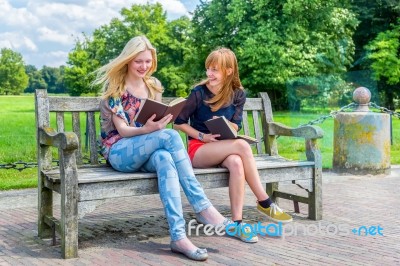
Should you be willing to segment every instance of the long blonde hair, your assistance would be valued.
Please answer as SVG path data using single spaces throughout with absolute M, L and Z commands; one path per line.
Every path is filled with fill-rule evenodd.
M 114 97 L 119 97 L 125 92 L 125 80 L 128 69 L 128 63 L 136 57 L 141 52 L 148 50 L 150 50 L 152 55 L 152 63 L 151 67 L 144 78 L 144 81 L 149 90 L 149 97 L 154 99 L 156 92 L 162 92 L 162 89 L 160 85 L 156 83 L 156 79 L 150 77 L 157 70 L 157 59 L 156 50 L 145 36 L 137 36 L 128 41 L 121 53 L 107 64 L 95 71 L 96 78 L 92 83 L 92 85 L 102 85 L 103 98 Z
M 222 71 L 223 75 L 223 84 L 216 95 L 212 98 L 206 102 L 210 105 L 212 111 L 216 111 L 227 104 L 231 103 L 236 89 L 243 89 L 239 76 L 238 65 L 236 57 L 234 53 L 230 49 L 226 48 L 218 48 L 210 53 L 205 61 L 205 65 L 206 69 L 210 67 L 216 67 Z M 205 85 L 208 81 L 208 79 L 201 81 L 199 85 Z M 232 69 L 232 73 L 228 76 L 228 69 Z

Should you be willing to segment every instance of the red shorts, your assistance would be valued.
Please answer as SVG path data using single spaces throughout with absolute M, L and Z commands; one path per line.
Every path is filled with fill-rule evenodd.
M 193 161 L 194 156 L 196 152 L 201 146 L 205 144 L 205 143 L 199 140 L 195 139 L 191 139 L 190 141 L 189 139 L 188 150 L 188 154 L 191 161 Z

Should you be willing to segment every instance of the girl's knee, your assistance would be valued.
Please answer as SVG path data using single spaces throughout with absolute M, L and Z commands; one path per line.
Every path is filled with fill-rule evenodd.
M 182 138 L 181 137 L 177 130 L 171 129 L 164 129 L 163 133 L 167 134 L 170 138 L 173 143 L 177 145 L 181 145 L 183 146 Z
M 224 160 L 223 165 L 229 169 L 230 171 L 234 171 L 236 173 L 240 173 L 244 172 L 243 166 L 243 162 L 240 156 L 238 155 L 230 155 Z
M 164 133 L 168 134 L 169 136 L 173 138 L 177 138 L 177 137 L 181 138 L 179 134 L 176 130 L 172 129 L 164 129 L 164 131 L 163 129 Z
M 173 162 L 172 156 L 171 155 L 168 151 L 163 149 L 158 149 L 160 150 L 157 150 L 153 153 L 152 158 L 158 163 L 169 161 L 167 162 Z
M 251 147 L 248 142 L 242 139 L 238 139 L 234 142 L 236 146 L 241 152 L 241 153 L 246 155 L 247 157 L 250 153 L 252 156 L 252 152 Z

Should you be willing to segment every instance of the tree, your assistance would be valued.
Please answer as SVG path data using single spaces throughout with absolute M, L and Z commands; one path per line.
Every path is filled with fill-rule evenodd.
M 357 16 L 357 18 L 360 22 L 354 34 L 353 38 L 356 45 L 355 59 L 357 60 L 354 64 L 354 69 L 369 69 L 369 63 L 365 61 L 367 53 L 365 46 L 374 39 L 376 38 L 379 33 L 389 29 L 391 24 L 395 23 L 400 14 L 400 3 L 395 1 L 381 0 L 351 0 L 351 8 Z
M 58 90 L 59 81 L 61 77 L 60 76 L 60 69 L 55 67 L 53 67 L 43 66 L 43 67 L 41 70 L 42 77 L 46 83 L 47 85 L 47 89 L 48 93 L 56 93 Z
M 67 93 L 67 87 L 65 83 L 65 71 L 66 67 L 63 65 L 61 65 L 58 70 L 58 77 L 56 81 L 56 88 L 55 93 Z
M 166 89 L 163 96 L 174 96 L 185 97 L 187 96 L 193 82 L 189 73 L 193 66 L 192 66 L 188 60 L 190 57 L 193 50 L 189 39 L 190 27 L 190 20 L 185 16 L 167 23 L 167 41 L 163 47 L 158 66 L 159 70 L 156 74 L 160 79 Z
M 31 65 L 26 65 L 25 68 L 25 70 L 29 78 L 28 87 L 23 91 L 27 93 L 32 93 L 37 89 L 47 89 L 47 85 L 45 81 L 42 76 L 41 71 L 38 70 L 35 66 Z
M 69 55 L 68 65 L 66 69 L 66 80 L 68 87 L 70 93 L 87 92 L 93 89 L 88 88 L 93 79 L 92 72 L 100 66 L 107 63 L 118 55 L 122 50 L 124 46 L 132 37 L 140 35 L 145 35 L 157 49 L 158 61 L 158 70 L 155 74 L 166 87 L 165 96 L 185 95 L 188 86 L 186 76 L 182 73 L 184 56 L 187 52 L 188 48 L 185 47 L 187 36 L 187 32 L 190 22 L 187 18 L 181 18 L 176 21 L 168 22 L 161 5 L 157 4 L 133 5 L 129 8 L 123 8 L 121 11 L 121 19 L 114 18 L 108 25 L 104 25 L 94 31 L 90 38 L 86 36 L 84 40 L 78 40 L 74 49 Z M 95 88 L 93 92 L 97 92 L 100 88 Z
M 3 48 L 0 52 L 0 94 L 10 94 L 19 95 L 25 89 L 28 84 L 28 76 L 25 72 L 24 62 L 21 54 L 12 50 L 7 48 Z
M 341 1 L 303 0 L 270 1 L 262 0 L 215 0 L 209 2 L 204 0 L 195 11 L 193 19 L 193 40 L 197 59 L 197 66 L 204 64 L 205 56 L 212 50 L 219 46 L 224 46 L 230 48 L 236 53 L 239 63 L 240 73 L 243 85 L 249 90 L 249 94 L 253 95 L 260 91 L 269 91 L 276 108 L 287 108 L 286 86 L 300 78 L 308 76 L 329 75 L 339 75 L 345 72 L 347 68 L 351 63 L 354 50 L 354 45 L 351 37 L 357 25 L 357 21 L 354 14 Z
M 395 96 L 400 97 L 397 85 L 395 84 L 397 68 L 391 69 L 385 73 L 385 70 L 389 70 L 389 65 L 396 66 L 395 53 L 396 40 L 394 36 L 399 23 L 398 19 L 400 15 L 400 1 L 376 0 L 377 1 L 364 0 L 352 0 L 352 7 L 360 23 L 354 35 L 354 39 L 357 48 L 355 57 L 357 61 L 353 63 L 353 70 L 368 70 L 372 69 L 375 73 L 374 78 L 378 80 L 377 87 L 368 89 L 375 89 L 379 97 L 373 94 L 373 98 L 380 98 L 386 108 L 394 108 Z
M 399 84 L 400 86 L 400 19 L 398 19 L 396 24 L 392 24 L 389 30 L 379 33 L 377 37 L 366 46 L 367 51 L 369 51 L 367 58 L 371 60 L 371 67 L 374 72 L 374 76 L 376 80 L 384 80 L 388 85 L 385 90 L 386 96 L 385 106 L 391 109 L 395 109 L 393 98 L 394 100 L 394 94 L 400 95 Z
M 73 51 L 68 55 L 68 60 L 67 64 L 70 66 L 65 67 L 64 72 L 65 73 L 64 78 L 68 93 L 73 96 L 79 96 L 83 93 L 91 93 L 98 94 L 98 88 L 94 88 L 90 86 L 91 81 L 94 79 L 93 72 L 99 65 L 98 61 L 90 57 L 90 53 L 85 48 L 90 40 L 86 39 L 81 42 L 77 42 L 75 47 Z

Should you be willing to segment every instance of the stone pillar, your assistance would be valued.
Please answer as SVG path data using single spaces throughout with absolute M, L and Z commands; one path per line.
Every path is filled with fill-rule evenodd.
M 341 112 L 336 115 L 334 122 L 334 141 L 333 164 L 333 170 L 336 172 L 358 174 L 390 174 L 390 150 L 391 146 L 390 139 L 390 115 L 382 113 L 374 113 L 369 111 L 368 105 L 370 98 L 370 93 L 368 89 L 361 87 L 355 90 L 353 94 L 353 98 L 359 107 L 353 112 Z

